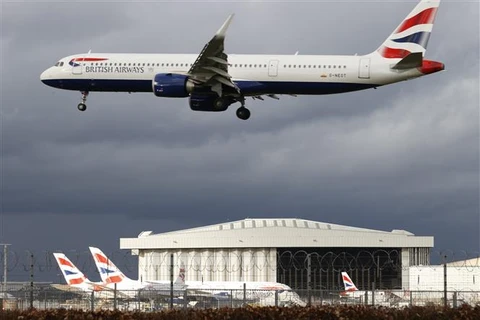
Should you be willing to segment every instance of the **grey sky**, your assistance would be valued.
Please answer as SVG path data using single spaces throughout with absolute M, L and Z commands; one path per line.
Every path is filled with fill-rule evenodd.
M 479 2 L 442 2 L 427 53 L 428 58 L 444 62 L 447 70 L 427 77 L 378 89 L 340 95 L 309 97 L 282 97 L 280 101 L 247 101 L 253 117 L 246 122 L 235 119 L 235 104 L 225 113 L 214 114 L 191 112 L 186 99 L 160 99 L 151 94 L 94 93 L 89 96 L 87 113 L 77 112 L 80 93 L 49 88 L 39 81 L 39 74 L 63 56 L 83 52 L 131 52 L 198 53 L 231 12 L 237 14 L 227 34 L 226 53 L 337 54 L 364 54 L 375 50 L 409 12 L 417 1 L 389 2 L 239 2 L 129 3 L 108 2 L 64 2 L 22 3 L 2 2 L 1 126 L 2 206 L 0 240 L 13 244 L 11 248 L 22 256 L 27 249 L 37 252 L 60 250 L 85 253 L 90 244 L 119 255 L 119 237 L 135 237 L 142 230 L 160 232 L 250 217 L 294 217 L 383 230 L 405 229 L 419 235 L 435 235 L 435 250 L 480 252 L 479 181 Z

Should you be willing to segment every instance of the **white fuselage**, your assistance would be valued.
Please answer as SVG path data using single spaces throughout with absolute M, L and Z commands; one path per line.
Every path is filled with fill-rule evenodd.
M 392 70 L 390 67 L 401 59 L 383 59 L 375 53 L 365 56 L 284 55 L 228 55 L 228 71 L 234 83 L 238 85 L 244 95 L 279 94 L 323 94 L 347 92 L 370 88 L 418 77 L 424 75 L 418 69 Z M 137 54 L 91 53 L 69 56 L 61 59 L 57 65 L 46 70 L 41 76 L 42 81 L 48 85 L 69 90 L 94 91 L 152 92 L 152 82 L 156 74 L 163 73 L 186 74 L 198 55 L 192 54 Z M 85 59 L 76 62 L 75 59 Z
M 277 291 L 278 304 L 282 305 L 290 303 L 303 306 L 306 304 L 300 298 L 297 293 L 293 291 L 290 287 L 282 283 L 270 282 L 252 282 L 230 281 L 208 281 L 204 282 L 200 281 L 186 281 L 187 289 L 193 292 L 200 291 L 216 296 L 232 297 L 232 299 L 254 301 L 257 303 L 264 305 L 275 305 L 275 295 Z

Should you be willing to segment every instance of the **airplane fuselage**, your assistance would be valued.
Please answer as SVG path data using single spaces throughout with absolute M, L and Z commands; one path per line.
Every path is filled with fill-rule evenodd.
M 333 56 L 311 55 L 236 55 L 230 54 L 229 59 L 229 72 L 234 82 L 245 96 L 252 96 L 268 94 L 283 94 L 316 95 L 340 93 L 372 88 L 425 75 L 421 69 L 411 69 L 400 72 L 391 70 L 385 61 L 375 56 Z M 48 69 L 41 75 L 42 81 L 49 86 L 69 90 L 119 92 L 153 92 L 153 80 L 155 75 L 161 73 L 186 74 L 198 55 L 190 54 L 129 54 L 97 53 L 93 54 L 74 55 L 61 59 L 62 66 L 55 66 Z

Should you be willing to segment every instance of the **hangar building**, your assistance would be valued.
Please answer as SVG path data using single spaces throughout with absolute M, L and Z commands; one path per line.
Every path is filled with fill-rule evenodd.
M 340 272 L 347 271 L 359 289 L 370 289 L 374 284 L 377 289 L 409 289 L 409 266 L 430 265 L 430 253 L 434 240 L 432 236 L 417 236 L 404 230 L 381 231 L 300 219 L 248 219 L 158 234 L 147 231 L 140 233 L 137 238 L 120 238 L 120 249 L 129 249 L 139 258 L 139 280 L 170 280 L 170 255 L 174 255 L 174 274 L 182 265 L 186 270 L 186 280 L 209 281 L 268 281 L 285 283 L 296 290 L 306 289 L 309 282 L 312 289 L 335 290 L 343 290 L 343 283 L 340 277 Z

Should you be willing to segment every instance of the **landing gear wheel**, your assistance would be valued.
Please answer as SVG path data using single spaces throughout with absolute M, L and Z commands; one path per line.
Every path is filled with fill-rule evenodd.
M 236 112 L 237 117 L 242 120 L 248 120 L 250 117 L 250 113 L 249 109 L 246 108 L 242 106 L 243 107 L 238 108 Z
M 88 91 L 81 91 L 82 96 L 81 101 L 77 106 L 78 110 L 83 112 L 84 111 L 87 109 L 86 103 L 87 97 L 89 93 Z

